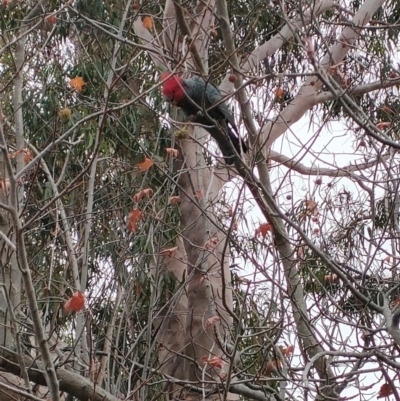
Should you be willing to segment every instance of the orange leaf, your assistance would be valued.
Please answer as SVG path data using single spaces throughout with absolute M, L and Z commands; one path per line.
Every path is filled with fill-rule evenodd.
M 210 327 L 211 326 L 216 322 L 220 321 L 220 317 L 218 316 L 214 316 L 210 317 L 210 318 L 206 320 L 206 327 Z
M 33 158 L 33 153 L 30 151 L 25 151 L 24 162 L 26 164 L 28 164 Z
M 286 357 L 292 354 L 294 350 L 294 345 L 292 345 L 282 349 L 281 351 L 283 356 L 287 356 Z
M 388 396 L 391 394 L 393 394 L 393 390 L 391 385 L 388 383 L 386 383 L 382 385 L 379 391 L 377 398 L 383 398 Z
M 275 95 L 278 100 L 279 100 L 284 96 L 285 92 L 282 88 L 277 88 L 275 91 Z
M 381 122 L 377 124 L 376 123 L 376 127 L 381 130 L 387 128 L 391 126 L 391 122 Z
M 56 16 L 52 15 L 48 17 L 47 16 L 46 21 L 52 24 L 54 24 L 58 21 L 57 20 Z
M 9 158 L 11 159 L 21 154 L 24 154 L 24 159 L 25 165 L 33 159 L 33 153 L 29 150 L 25 148 L 24 148 L 17 151 L 10 153 L 9 154 Z
M 167 155 L 168 154 L 173 155 L 171 156 L 175 158 L 178 157 L 179 153 L 180 152 L 176 149 L 172 148 L 166 148 Z
M 229 207 L 228 212 L 228 217 L 232 217 L 233 215 L 233 211 L 232 207 Z
M 84 307 L 85 297 L 80 291 L 76 291 L 70 299 L 65 303 L 64 307 L 65 311 L 69 312 L 73 311 L 78 312 Z
M 149 198 L 153 195 L 153 190 L 150 188 L 146 188 L 148 189 L 143 189 L 143 190 L 137 193 L 133 196 L 133 200 L 138 203 L 139 203 L 141 199 L 145 196 Z
M 203 195 L 202 196 L 202 191 L 200 190 L 198 190 L 195 195 L 199 202 L 201 200 Z
M 160 251 L 160 255 L 165 255 L 171 257 L 172 257 L 173 253 L 178 250 L 178 249 L 177 245 L 176 247 L 168 248 L 169 249 L 164 249 Z
M 141 172 L 144 172 L 148 170 L 154 163 L 151 159 L 146 157 L 144 161 L 143 162 L 136 165 L 136 167 L 138 167 Z
M 169 199 L 168 204 L 173 204 L 180 203 L 181 200 L 179 196 L 171 196 Z
M 211 358 L 207 358 L 206 356 L 202 358 L 202 361 L 211 366 L 221 369 L 227 363 L 220 358 L 221 357 L 214 356 Z
M 150 16 L 146 16 L 143 20 L 143 27 L 146 29 L 152 29 L 154 24 L 153 18 Z
M 317 203 L 315 201 L 311 200 L 307 200 L 305 201 L 306 203 L 306 207 L 308 211 L 315 211 L 315 210 L 317 207 Z
M 318 217 L 319 213 L 318 209 L 317 204 L 315 201 L 306 199 L 305 201 L 307 214 L 305 215 L 309 215 L 310 213 L 316 218 Z M 313 221 L 317 221 L 319 220 L 315 220 Z
M 139 209 L 135 208 L 130 214 L 128 218 L 128 230 L 131 232 L 135 233 L 137 229 L 137 225 L 139 220 L 143 217 L 142 213 Z
M 82 90 L 83 86 L 87 84 L 83 79 L 82 77 L 77 77 L 70 80 L 70 86 L 78 92 L 79 92 Z
M 260 224 L 260 225 L 255 231 L 254 237 L 256 237 L 261 234 L 264 239 L 269 231 L 273 232 L 273 228 L 272 224 L 268 223 L 262 223 L 264 224 Z

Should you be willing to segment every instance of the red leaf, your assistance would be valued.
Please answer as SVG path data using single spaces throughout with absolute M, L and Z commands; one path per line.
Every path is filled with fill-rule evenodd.
M 64 307 L 65 311 L 69 312 L 73 311 L 78 312 L 84 307 L 85 297 L 80 291 L 76 291 L 70 299 L 65 303 Z
M 391 394 L 393 394 L 393 390 L 390 384 L 388 383 L 386 383 L 382 385 L 379 391 L 377 398 L 382 398 L 387 397 Z

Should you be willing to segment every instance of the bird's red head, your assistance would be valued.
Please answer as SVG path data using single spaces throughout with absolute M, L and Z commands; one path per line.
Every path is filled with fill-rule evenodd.
M 172 75 L 167 72 L 161 74 L 160 80 L 165 81 L 163 84 L 162 92 L 169 102 L 177 104 L 185 99 L 184 82 L 182 78 L 176 75 Z

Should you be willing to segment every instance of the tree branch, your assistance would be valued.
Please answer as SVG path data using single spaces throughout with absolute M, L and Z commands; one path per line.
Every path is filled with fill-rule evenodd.
M 57 377 L 60 391 L 66 392 L 81 401 L 121 401 L 100 387 L 79 375 L 64 368 L 57 369 Z M 45 374 L 42 368 L 39 368 L 37 363 L 33 360 L 31 358 L 25 357 L 25 365 L 29 366 L 28 371 L 30 380 L 40 385 L 46 385 Z M 9 372 L 19 376 L 20 374 L 20 366 L 16 363 L 17 359 L 16 354 L 10 351 L 6 351 L 10 358 L 9 360 L 3 359 L 0 360 L 0 367 Z
M 206 76 L 206 72 L 198 49 L 194 44 L 194 38 L 192 37 L 192 33 L 189 28 L 186 22 L 183 10 L 183 6 L 176 0 L 172 0 L 174 5 L 178 25 L 183 35 L 186 36 L 189 43 L 189 50 L 192 56 L 195 66 L 202 76 Z
M 338 6 L 337 2 L 333 0 L 324 0 L 314 5 L 311 9 L 306 11 L 302 17 L 293 22 L 288 22 L 276 35 L 253 51 L 242 66 L 240 71 L 244 74 L 249 73 L 252 68 L 258 68 L 259 64 L 267 57 L 271 56 L 273 54 L 293 37 L 293 35 L 303 27 L 312 22 L 316 17 L 333 8 Z
M 353 164 L 335 169 L 324 168 L 308 167 L 298 161 L 277 152 L 271 150 L 269 155 L 269 159 L 279 163 L 292 170 L 304 175 L 315 176 L 343 177 L 348 177 L 358 179 L 360 178 L 353 173 L 355 172 L 367 169 L 372 167 L 376 165 L 383 160 L 388 160 L 392 157 L 389 153 L 385 154 L 374 160 L 368 162 L 357 164 Z
M 301 118 L 315 103 L 315 98 L 323 83 L 314 76 L 307 79 L 302 86 L 299 92 L 295 97 L 275 120 L 269 123 L 262 129 L 261 134 L 264 138 L 265 147 L 269 149 L 276 139 L 280 137 L 287 129 Z M 338 64 L 346 55 L 361 34 L 361 27 L 365 25 L 376 11 L 384 2 L 384 0 L 366 0 L 352 19 L 352 26 L 349 26 L 344 29 L 334 45 L 330 48 L 326 55 L 322 60 L 320 67 L 326 69 L 331 65 Z
M 352 89 L 350 87 L 347 91 L 347 94 L 353 96 L 360 96 L 377 90 L 389 88 L 395 86 L 400 86 L 400 78 L 391 79 L 386 81 L 378 81 L 363 85 L 359 85 Z M 328 92 L 322 92 L 316 95 L 314 99 L 314 105 L 324 103 L 333 100 L 338 99 L 341 95 L 335 92 L 326 91 Z

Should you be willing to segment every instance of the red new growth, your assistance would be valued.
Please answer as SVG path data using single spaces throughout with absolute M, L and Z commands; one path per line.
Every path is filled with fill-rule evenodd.
M 70 299 L 65 303 L 64 307 L 65 311 L 70 312 L 74 311 L 78 312 L 84 307 L 85 297 L 80 291 L 76 291 Z

